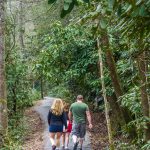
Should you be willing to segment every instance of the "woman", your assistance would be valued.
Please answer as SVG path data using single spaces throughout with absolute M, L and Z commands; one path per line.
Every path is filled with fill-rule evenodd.
M 50 139 L 52 146 L 52 150 L 55 150 L 57 146 L 58 148 L 60 145 L 60 138 L 62 134 L 63 130 L 63 126 L 65 126 L 65 131 L 67 128 L 67 121 L 66 116 L 63 110 L 63 103 L 61 99 L 55 99 L 48 114 L 48 119 L 49 129 L 50 135 Z M 56 137 L 56 142 L 55 140 Z
M 64 131 L 62 137 L 62 145 L 63 149 L 66 148 L 64 149 L 68 149 L 69 139 L 70 134 L 72 129 L 72 122 L 73 121 L 69 120 L 68 114 L 70 105 L 68 104 L 70 103 L 68 103 L 64 101 L 63 100 L 64 109 L 65 115 L 66 113 L 67 123 L 67 131 Z

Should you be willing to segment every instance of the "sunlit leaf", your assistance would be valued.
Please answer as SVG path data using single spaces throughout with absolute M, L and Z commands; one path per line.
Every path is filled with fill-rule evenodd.
M 68 10 L 69 9 L 69 5 L 71 4 L 65 2 L 64 5 L 64 10 Z
M 104 18 L 100 20 L 100 25 L 102 29 L 105 29 L 107 25 L 107 22 Z
M 139 15 L 143 17 L 148 15 L 147 14 L 146 8 L 143 4 L 140 8 L 139 13 Z
M 64 2 L 69 3 L 70 3 L 74 0 L 64 0 Z
M 108 4 L 109 8 L 113 9 L 113 8 L 115 4 L 116 0 L 108 0 Z
M 131 10 L 133 6 L 131 5 L 130 4 L 126 10 L 126 13 L 129 13 Z
M 98 5 L 96 9 L 96 12 L 100 12 L 101 10 L 101 5 Z
M 138 0 L 136 3 L 136 5 L 139 5 L 142 1 L 143 0 Z
M 69 7 L 66 11 L 64 8 L 61 12 L 61 16 L 60 14 L 61 18 L 63 18 L 69 13 L 72 11 L 75 5 L 75 1 L 71 2 L 73 3 L 70 3 Z

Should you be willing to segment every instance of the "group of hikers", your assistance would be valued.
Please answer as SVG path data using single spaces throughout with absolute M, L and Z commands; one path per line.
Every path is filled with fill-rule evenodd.
M 55 99 L 49 111 L 48 116 L 48 120 L 50 137 L 50 141 L 52 145 L 52 150 L 55 150 L 57 147 L 59 150 L 60 146 L 60 140 L 62 136 L 62 150 L 67 150 L 68 148 L 70 132 L 72 134 L 73 146 L 73 150 L 77 150 L 78 144 L 79 146 L 79 150 L 82 150 L 83 143 L 86 132 L 86 120 L 88 120 L 90 130 L 92 127 L 91 117 L 88 105 L 83 102 L 83 97 L 82 95 L 78 95 L 76 101 L 77 102 L 72 103 L 71 106 L 66 102 L 60 99 Z

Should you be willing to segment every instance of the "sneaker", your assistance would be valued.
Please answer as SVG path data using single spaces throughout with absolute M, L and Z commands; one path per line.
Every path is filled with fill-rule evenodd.
M 52 145 L 52 150 L 55 150 L 56 148 L 56 146 L 54 145 Z
M 74 145 L 73 150 L 77 150 L 78 144 L 80 142 L 76 142 Z

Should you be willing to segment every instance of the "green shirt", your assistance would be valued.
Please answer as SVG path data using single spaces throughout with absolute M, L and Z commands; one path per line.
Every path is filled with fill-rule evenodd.
M 86 123 L 86 111 L 89 111 L 88 105 L 82 102 L 77 102 L 73 103 L 70 107 L 70 111 L 72 112 L 74 121 L 76 123 Z

